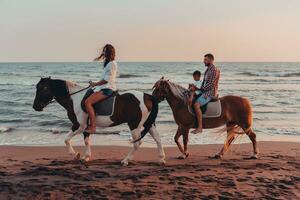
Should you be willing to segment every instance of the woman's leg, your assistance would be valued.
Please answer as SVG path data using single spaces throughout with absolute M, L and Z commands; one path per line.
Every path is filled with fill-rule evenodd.
M 88 127 L 85 131 L 89 132 L 90 133 L 94 133 L 96 131 L 95 118 L 95 112 L 93 107 L 93 103 L 94 104 L 107 98 L 106 94 L 105 96 L 100 90 L 100 92 L 96 92 L 91 95 L 91 96 L 86 99 L 85 104 L 88 115 L 89 116 L 90 124 Z

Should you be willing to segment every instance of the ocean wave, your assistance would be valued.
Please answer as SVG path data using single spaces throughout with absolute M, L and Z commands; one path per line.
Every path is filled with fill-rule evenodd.
M 0 133 L 10 132 L 14 129 L 12 127 L 0 127 Z
M 95 134 L 98 135 L 120 135 L 120 131 L 96 131 Z
M 265 73 L 261 72 L 263 73 L 246 72 L 240 72 L 238 73 L 237 74 L 237 75 L 241 75 L 255 77 L 266 77 L 264 76 L 271 77 L 300 77 L 300 72 L 283 73 L 269 72 L 271 73 Z M 261 79 L 264 81 L 266 80 Z
M 21 118 L 23 119 L 19 118 L 14 118 L 16 119 L 7 119 L 3 120 L 5 119 L 0 119 L 0 123 L 21 123 L 30 121 L 30 119 L 26 118 Z
M 51 132 L 53 134 L 65 134 L 69 131 L 68 130 L 64 128 L 60 128 L 57 127 L 53 128 L 51 130 L 47 129 L 41 129 L 38 131 L 47 132 Z M 97 131 L 93 134 L 98 135 L 120 135 L 120 131 L 108 131 L 100 130 L 102 131 Z
M 28 87 L 28 86 L 33 87 L 37 86 L 36 85 L 36 84 L 38 81 L 35 83 L 23 83 L 25 82 L 21 83 L 0 83 L 0 86 L 21 86 L 29 88 Z
M 254 111 L 254 113 L 261 114 L 297 114 L 297 112 L 289 111 Z
M 162 121 L 158 121 L 155 123 L 160 124 L 173 124 L 176 122 L 173 120 L 160 120 Z
M 56 126 L 58 125 L 64 127 L 70 127 L 71 123 L 72 122 L 70 122 L 66 119 L 58 119 L 60 120 L 55 119 L 54 120 L 44 121 L 37 122 L 37 125 L 40 126 Z
M 300 135 L 300 134 L 299 130 L 298 130 L 294 128 L 278 128 L 280 129 L 276 128 L 266 128 L 266 131 L 272 134 L 281 135 Z
M 251 81 L 252 83 L 252 81 L 263 82 L 272 82 L 272 81 L 264 79 L 255 79 Z
M 253 103 L 253 106 L 257 107 L 255 106 L 262 107 L 272 107 L 270 108 L 274 107 L 274 105 L 270 105 L 261 103 L 256 103 L 258 104 Z
M 145 75 L 141 75 L 127 74 L 121 74 L 120 73 L 119 78 L 135 78 L 144 77 L 148 77 Z
M 0 100 L 1 107 L 2 106 L 20 106 L 22 107 L 27 106 L 31 106 L 32 104 L 32 102 L 28 103 L 30 102 L 24 102 L 24 99 L 13 99 L 9 100 Z
M 295 72 L 297 73 L 288 73 L 278 76 L 281 77 L 300 77 L 300 72 Z

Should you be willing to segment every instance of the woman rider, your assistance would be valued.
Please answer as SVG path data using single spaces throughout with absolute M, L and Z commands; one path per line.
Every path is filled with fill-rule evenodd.
M 115 90 L 116 92 L 116 79 L 118 68 L 117 64 L 115 60 L 115 48 L 110 44 L 106 44 L 103 48 L 102 53 L 94 60 L 97 61 L 104 60 L 104 68 L 101 80 L 97 82 L 89 82 L 94 92 L 93 94 L 86 99 L 85 104 L 88 115 L 90 120 L 90 124 L 89 125 L 85 131 L 89 133 L 95 133 L 96 130 L 95 119 L 96 118 L 95 113 L 93 106 L 96 103 L 102 101 L 112 95 Z

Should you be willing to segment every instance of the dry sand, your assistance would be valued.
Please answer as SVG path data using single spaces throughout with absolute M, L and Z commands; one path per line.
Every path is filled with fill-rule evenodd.
M 270 142 L 259 142 L 261 153 L 259 160 L 248 159 L 252 152 L 251 144 L 234 145 L 231 151 L 220 160 L 208 158 L 220 149 L 220 145 L 200 145 L 190 146 L 190 157 L 185 160 L 175 159 L 179 152 L 176 147 L 165 148 L 167 159 L 167 166 L 158 166 L 157 150 L 153 148 L 140 148 L 131 164 L 126 167 L 120 166 L 120 160 L 128 153 L 128 147 L 108 146 L 92 146 L 93 159 L 87 168 L 76 161 L 71 160 L 64 147 L 26 147 L 4 146 L 0 147 L 0 199 L 255 199 L 300 199 L 300 143 Z M 83 147 L 77 147 L 81 152 Z

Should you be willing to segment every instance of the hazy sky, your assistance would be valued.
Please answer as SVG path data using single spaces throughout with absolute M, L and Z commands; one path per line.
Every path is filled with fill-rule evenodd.
M 11 61 L 91 61 L 96 55 L 98 49 L 107 43 L 112 43 L 117 49 L 117 59 L 123 61 L 196 61 L 201 60 L 204 53 L 210 52 L 214 53 L 218 61 L 300 61 L 300 0 L 164 0 L 65 0 L 0 0 L 0 62 Z

